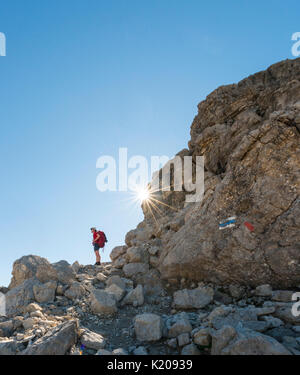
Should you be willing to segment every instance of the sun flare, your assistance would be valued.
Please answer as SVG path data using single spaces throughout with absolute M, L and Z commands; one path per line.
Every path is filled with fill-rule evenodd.
M 137 190 L 136 195 L 137 193 L 137 199 L 142 203 L 149 200 L 150 198 L 150 193 L 148 189 L 142 188 L 144 189 L 141 189 Z

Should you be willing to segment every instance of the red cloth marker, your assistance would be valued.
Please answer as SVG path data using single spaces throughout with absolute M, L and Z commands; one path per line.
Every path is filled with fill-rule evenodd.
M 254 226 L 250 223 L 248 222 L 244 222 L 244 225 L 252 232 L 254 230 Z

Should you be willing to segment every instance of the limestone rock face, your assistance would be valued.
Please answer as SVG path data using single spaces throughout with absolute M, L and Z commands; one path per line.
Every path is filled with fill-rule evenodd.
M 145 220 L 127 234 L 125 241 L 128 247 L 143 247 L 155 240 L 159 240 L 157 259 L 151 259 L 150 265 L 160 271 L 162 278 L 212 282 L 221 285 L 246 285 L 254 287 L 267 284 L 280 289 L 292 287 L 300 284 L 300 138 L 300 58 L 292 60 L 286 60 L 273 65 L 266 70 L 252 75 L 238 83 L 219 87 L 198 105 L 198 112 L 191 126 L 191 138 L 188 147 L 177 154 L 181 157 L 192 156 L 195 163 L 197 156 L 204 156 L 204 171 L 205 183 L 203 199 L 195 203 L 185 203 L 186 191 L 159 191 L 152 194 L 155 203 L 159 210 L 150 210 L 148 204 L 142 204 Z M 232 216 L 237 217 L 234 226 L 219 230 L 220 222 Z

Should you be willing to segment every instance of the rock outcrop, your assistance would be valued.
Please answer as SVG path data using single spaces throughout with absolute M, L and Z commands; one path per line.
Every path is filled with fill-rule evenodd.
M 281 62 L 234 85 L 220 87 L 198 105 L 198 114 L 192 123 L 189 147 L 179 153 L 179 157 L 190 156 L 196 161 L 196 156 L 205 155 L 205 186 L 203 199 L 197 203 L 185 202 L 186 191 L 160 191 L 151 193 L 150 201 L 143 204 L 145 220 L 126 235 L 125 244 L 111 251 L 112 263 L 105 263 L 100 266 L 83 266 L 76 262 L 72 265 L 62 261 L 52 264 L 46 259 L 32 255 L 22 257 L 14 263 L 10 288 L 0 288 L 5 300 L 6 316 L 0 316 L 0 355 L 128 355 L 167 354 L 198 355 L 300 355 L 300 317 L 294 292 L 300 293 L 300 224 L 299 187 L 300 155 L 299 142 L 300 120 L 300 59 Z M 233 215 L 237 221 L 223 230 L 218 229 L 220 222 Z
M 204 156 L 204 166 L 205 186 L 203 199 L 197 203 L 185 203 L 186 191 L 164 191 L 152 192 L 149 201 L 143 204 L 145 220 L 125 236 L 126 246 L 115 249 L 112 253 L 113 264 L 124 269 L 131 275 L 141 269 L 145 272 L 147 267 L 158 269 L 163 279 L 177 281 L 182 278 L 195 281 L 206 281 L 226 285 L 233 284 L 257 286 L 266 283 L 278 288 L 292 287 L 300 283 L 300 148 L 300 58 L 280 62 L 235 84 L 220 87 L 198 105 L 198 112 L 191 126 L 191 138 L 188 148 L 179 153 L 179 157 L 192 156 L 195 163 L 197 156 Z M 219 231 L 219 225 L 224 219 L 235 216 L 237 221 L 232 226 Z

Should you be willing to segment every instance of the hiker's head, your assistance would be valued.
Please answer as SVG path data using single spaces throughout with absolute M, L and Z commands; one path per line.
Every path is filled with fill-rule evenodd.
M 96 229 L 97 228 L 93 227 L 90 229 L 93 234 L 96 230 Z

